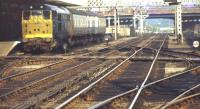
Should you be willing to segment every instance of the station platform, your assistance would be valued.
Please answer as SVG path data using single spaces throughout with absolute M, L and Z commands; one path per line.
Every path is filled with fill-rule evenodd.
M 6 56 L 21 42 L 17 41 L 1 41 L 0 44 L 0 56 Z

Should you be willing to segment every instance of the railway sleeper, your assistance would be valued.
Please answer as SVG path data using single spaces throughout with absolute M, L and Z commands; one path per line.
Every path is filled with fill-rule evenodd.
M 17 107 L 17 109 L 23 109 L 24 107 L 28 107 L 23 104 L 28 104 L 25 102 L 29 102 L 27 103 L 31 105 L 28 106 L 35 106 L 34 103 L 40 103 L 49 99 L 52 97 L 56 96 L 58 94 L 62 93 L 66 91 L 68 92 L 69 91 L 69 93 L 72 93 L 72 89 L 71 91 L 69 90 L 66 90 L 67 87 L 72 87 L 74 85 L 78 85 L 73 82 L 80 83 L 78 82 L 86 80 L 84 79 L 80 79 L 84 77 L 83 75 L 88 76 L 90 76 L 86 74 L 88 73 L 84 73 L 82 76 L 78 75 L 79 76 L 74 77 L 69 80 L 64 81 L 62 84 L 58 85 L 57 85 L 41 94 L 37 95 L 32 98 L 32 97 Z M 97 70 L 97 68 L 103 68 L 99 66 L 96 68 L 92 70 L 96 70 L 98 72 L 102 70 L 103 70 L 105 69 L 101 69 Z M 40 98 L 36 100 L 38 101 L 36 102 L 33 100 L 31 100 L 35 98 L 34 97 Z M 101 74 L 102 73 L 97 73 L 97 75 Z M 113 66 L 112 64 L 110 67 Z M 76 87 L 75 90 L 77 90 Z M 68 83 L 67 85 L 65 84 Z M 30 102 L 33 101 L 35 102 Z M 91 79 L 93 79 L 92 77 Z M 82 86 L 81 84 L 80 86 Z

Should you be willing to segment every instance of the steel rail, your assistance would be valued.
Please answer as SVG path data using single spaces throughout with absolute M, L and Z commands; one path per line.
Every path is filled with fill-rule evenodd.
M 0 82 L 5 80 L 9 80 L 9 79 L 23 75 L 36 71 L 51 67 L 55 65 L 69 61 L 73 59 L 74 58 L 69 58 L 71 59 L 65 59 L 64 61 L 60 61 L 46 66 L 41 68 L 36 69 L 26 72 L 18 74 L 12 75 L 8 77 L 2 78 L 1 77 Z M 88 61 L 84 62 L 83 63 L 85 63 L 90 62 L 96 60 L 94 59 L 98 59 L 99 58 L 95 58 Z M 106 54 L 107 55 L 108 55 L 115 52 L 116 51 L 112 51 Z M 134 41 L 134 43 L 136 42 L 138 41 Z M 82 65 L 82 62 L 81 64 L 78 65 Z M 125 48 L 127 46 L 126 44 Z M 121 46 L 120 48 L 122 48 Z M 70 67 L 69 69 L 71 69 Z
M 115 59 L 125 59 L 129 56 L 82 56 L 80 57 L 74 57 L 74 59 L 92 59 L 96 58 L 101 59 L 106 59 L 110 60 Z M 189 62 L 186 60 L 190 60 L 194 62 L 200 62 L 200 58 L 185 58 L 171 57 L 158 57 L 158 59 L 156 60 L 161 61 L 185 61 Z M 138 56 L 134 58 L 131 58 L 131 60 L 138 61 L 153 61 L 154 59 L 154 57 L 152 56 Z
M 199 98 L 200 97 L 200 93 L 197 93 L 193 94 L 183 98 L 177 100 L 171 104 L 168 105 L 160 109 L 165 109 L 169 108 L 172 109 L 170 107 L 177 105 L 179 105 L 181 103 L 185 102 L 190 103 L 186 100 L 194 99 L 195 98 Z
M 38 104 L 38 101 L 36 101 L 32 104 L 24 105 L 23 102 L 21 106 L 21 104 L 16 106 L 17 107 L 12 107 L 15 109 L 15 108 L 18 109 L 28 109 L 33 107 Z M 46 99 L 47 99 L 51 98 L 50 99 L 56 94 L 58 94 L 62 92 L 60 91 L 66 87 L 65 85 L 64 87 L 63 87 L 49 95 L 45 96 L 44 98 L 44 95 L 42 99 L 42 97 L 38 97 L 41 99 L 37 99 L 41 101 L 42 101 Z M 95 75 L 98 76 L 107 71 L 107 70 L 112 68 L 115 64 L 112 64 L 110 65 L 101 71 L 97 73 L 99 74 Z M 32 100 L 28 101 L 26 102 L 28 103 Z
M 92 60 L 87 61 L 77 65 L 64 70 L 58 73 L 51 75 L 40 80 L 39 81 L 37 80 L 29 84 L 22 87 L 18 88 L 17 89 L 12 91 L 0 96 L 0 99 L 4 99 L 3 98 L 10 95 L 14 93 L 22 90 L 27 88 L 28 87 L 32 86 L 33 85 L 41 82 L 48 79 L 56 76 L 60 74 L 64 73 L 69 70 L 71 70 L 85 64 L 90 62 L 96 59 L 92 59 Z
M 162 48 L 166 40 L 166 35 L 158 51 L 157 52 L 157 53 L 154 59 L 148 72 L 147 75 L 144 80 L 138 91 L 131 104 L 129 107 L 129 109 L 132 109 L 136 102 L 140 94 L 144 88 L 144 86 L 149 78 L 149 77 L 151 73 L 155 63 L 159 55 L 160 51 Z
M 36 81 L 26 85 L 27 86 L 17 88 L 17 89 L 12 91 L 12 92 L 4 94 L 5 95 L 0 96 L 0 99 L 2 99 L 9 96 L 9 95 L 13 95 L 12 94 L 17 92 L 20 91 L 25 90 L 25 89 L 37 84 L 38 83 L 42 82 L 46 80 L 56 76 L 64 72 L 63 70 L 62 72 L 60 72 L 56 74 L 49 76 L 38 81 Z M 105 53 L 108 55 L 115 52 L 116 51 L 112 51 L 108 53 Z M 78 65 L 70 68 L 75 68 L 79 66 L 80 64 Z M 88 60 L 91 61 L 96 60 L 94 59 L 90 60 Z M 71 69 L 67 69 L 64 71 L 69 70 Z M 88 62 L 88 61 L 86 62 L 82 64 L 84 64 Z
M 181 58 L 187 61 L 190 66 L 191 66 L 191 62 L 198 62 L 199 59 L 200 61 L 200 56 L 196 54 L 187 53 L 183 52 L 179 52 L 171 50 L 164 49 L 164 50 L 162 48 L 160 54 L 162 54 L 174 57 L 178 57 L 179 59 L 179 57 L 180 56 L 175 56 L 171 54 L 167 53 L 164 54 L 163 52 L 165 52 L 165 51 L 168 52 L 180 54 L 187 55 L 192 55 L 196 57 L 198 58 L 192 58 L 184 57 L 180 57 Z M 152 48 L 146 48 L 144 49 L 151 50 L 158 51 L 156 49 Z M 139 47 L 135 46 L 137 47 L 135 48 L 141 48 Z
M 162 54 L 170 56 L 180 58 L 178 57 L 180 56 L 175 56 L 171 54 L 167 53 L 162 53 L 166 51 L 169 52 L 176 53 L 180 53 L 185 55 L 189 55 L 186 53 L 182 52 L 178 52 L 170 50 L 165 49 L 167 50 L 163 49 L 165 50 L 161 49 L 161 53 L 159 54 Z M 190 69 L 191 65 L 191 62 L 197 61 L 198 59 L 198 58 L 193 60 L 194 59 L 184 57 L 180 57 L 182 59 L 186 60 Z M 151 48 L 147 48 L 145 49 L 156 50 L 152 48 Z M 199 57 L 200 60 L 200 56 L 198 56 Z M 196 56 L 196 55 L 195 54 L 195 56 Z
M 3 68 L 1 72 L 2 72 L 2 78 L 1 76 L 0 81 L 1 79 L 12 75 L 9 75 L 10 71 L 11 73 L 14 67 L 19 67 L 27 65 L 32 65 L 34 62 L 34 65 L 44 63 L 48 62 L 46 63 L 57 63 L 54 61 L 58 61 L 62 62 L 59 60 L 65 60 L 67 59 L 55 58 L 38 58 L 38 56 L 35 60 L 32 58 L 26 58 L 18 59 L 13 62 L 12 63 L 5 66 Z
M 45 66 L 41 68 L 35 69 L 30 71 L 17 74 L 9 76 L 4 78 L 0 78 L 0 82 L 6 80 L 8 80 L 12 78 L 24 75 L 30 73 L 40 70 L 50 67 L 54 66 L 55 65 L 63 63 L 69 61 L 73 59 L 77 59 L 75 58 L 71 58 L 67 59 L 64 59 L 64 61 L 55 62 L 55 63 Z M 110 54 L 116 51 L 112 51 L 106 54 L 106 55 Z M 119 47 L 121 48 L 129 46 L 130 45 L 125 45 L 127 46 Z M 60 56 L 58 57 L 55 58 L 55 57 L 52 59 L 56 58 L 54 59 L 60 58 Z M 99 59 L 97 58 L 92 58 L 95 59 Z M 134 43 L 136 42 L 138 41 L 134 41 Z M 46 57 L 45 55 L 43 58 Z M 61 59 L 63 59 L 62 57 Z
M 109 75 L 114 71 L 119 68 L 119 67 L 125 63 L 139 52 L 145 47 L 149 45 L 152 41 L 152 40 L 151 38 L 150 42 L 149 42 L 143 46 L 143 47 L 136 51 L 134 52 L 136 53 L 134 53 L 129 57 L 120 63 L 115 67 L 112 69 L 107 73 L 97 80 L 86 87 L 70 98 L 61 104 L 56 107 L 55 109 L 60 109 L 67 105 L 67 104 L 71 102 L 76 98 L 85 92 L 89 90 L 93 87 L 98 83 L 108 76 Z
M 47 68 L 52 67 L 52 66 L 60 64 L 71 60 L 73 59 L 67 59 L 69 60 L 64 60 L 50 64 L 51 65 L 47 65 L 41 68 L 36 69 L 26 72 L 20 73 L 13 75 L 3 78 L 0 79 L 0 83 L 1 82 L 5 80 L 8 80 L 12 78 L 24 75 L 37 71 Z
M 0 59 L 14 59 L 12 58 L 16 59 L 29 58 L 44 58 L 57 59 L 57 58 L 60 59 L 65 59 L 65 57 L 69 57 L 68 55 L 66 56 L 65 55 L 63 56 L 56 55 L 56 56 L 51 57 L 53 56 L 9 56 L 1 57 L 0 55 Z M 127 44 L 127 42 L 123 42 L 115 45 L 106 46 L 109 48 L 121 47 L 121 45 Z M 133 38 L 135 39 L 139 39 L 137 40 L 130 39 L 128 42 L 129 43 L 136 43 L 140 41 L 140 40 L 144 40 L 140 38 Z M 89 51 L 89 52 L 81 54 L 81 53 L 77 55 L 83 55 L 84 56 L 90 54 L 88 53 L 92 53 L 92 51 Z M 127 46 L 122 46 L 125 47 L 130 45 L 125 45 Z
M 180 54 L 186 55 L 190 55 L 191 57 L 191 55 L 195 57 L 200 57 L 200 55 L 196 54 L 189 53 L 176 51 L 171 50 L 167 49 L 161 49 L 161 52 L 166 52 L 164 51 L 168 52 Z M 152 50 L 158 51 L 157 50 L 153 48 L 148 47 L 143 49 Z M 141 47 L 136 46 L 132 46 L 132 47 L 139 48 Z
M 89 108 L 90 109 L 96 109 L 102 107 L 102 106 L 107 104 L 111 102 L 113 100 L 126 95 L 136 91 L 138 90 L 137 86 L 136 88 L 130 90 L 123 93 L 117 95 L 108 99 L 101 102 Z
M 175 98 L 169 102 L 165 104 L 165 105 L 161 107 L 161 109 L 165 109 L 171 105 L 172 105 L 177 101 L 183 97 L 183 96 L 192 91 L 200 87 L 200 84 L 199 84 L 195 86 L 186 91 L 179 95 Z
M 101 107 L 111 102 L 116 99 L 126 95 L 134 92 L 138 90 L 137 86 L 136 88 L 130 90 L 125 92 L 112 97 L 101 102 L 89 108 L 90 109 L 96 109 Z M 162 79 L 160 79 L 156 81 L 149 83 L 144 86 L 144 88 L 151 87 L 149 86 L 155 85 L 159 83 L 173 78 L 178 77 L 182 75 L 190 72 L 200 68 L 200 66 L 197 66 L 197 67 L 187 70 L 183 72 L 178 73 Z

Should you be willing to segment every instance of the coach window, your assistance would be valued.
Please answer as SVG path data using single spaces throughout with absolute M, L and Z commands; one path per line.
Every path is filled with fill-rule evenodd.
M 70 15 L 67 15 L 67 20 L 70 21 Z
M 62 21 L 61 23 L 62 18 L 61 14 L 58 14 L 58 31 L 62 31 Z
M 43 11 L 44 20 L 45 19 L 50 19 L 50 11 Z
M 55 18 L 56 18 L 57 14 L 57 12 L 53 11 L 52 12 L 52 17 Z
M 29 20 L 30 16 L 30 11 L 24 11 L 23 16 L 24 20 Z
M 61 21 L 61 16 L 62 18 L 61 14 L 58 14 L 58 20 Z
M 58 23 L 58 31 L 62 31 L 62 23 Z

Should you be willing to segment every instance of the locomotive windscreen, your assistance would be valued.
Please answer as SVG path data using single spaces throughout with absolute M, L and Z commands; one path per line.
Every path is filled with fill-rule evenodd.
M 31 14 L 30 11 L 24 11 L 23 16 L 24 20 L 28 20 L 29 19 Z
M 38 11 L 33 10 L 35 11 L 32 10 L 30 11 L 25 11 L 23 12 L 23 16 L 24 20 L 29 20 L 30 16 L 43 16 L 44 19 L 50 19 L 50 11 L 40 11 L 36 10 Z

